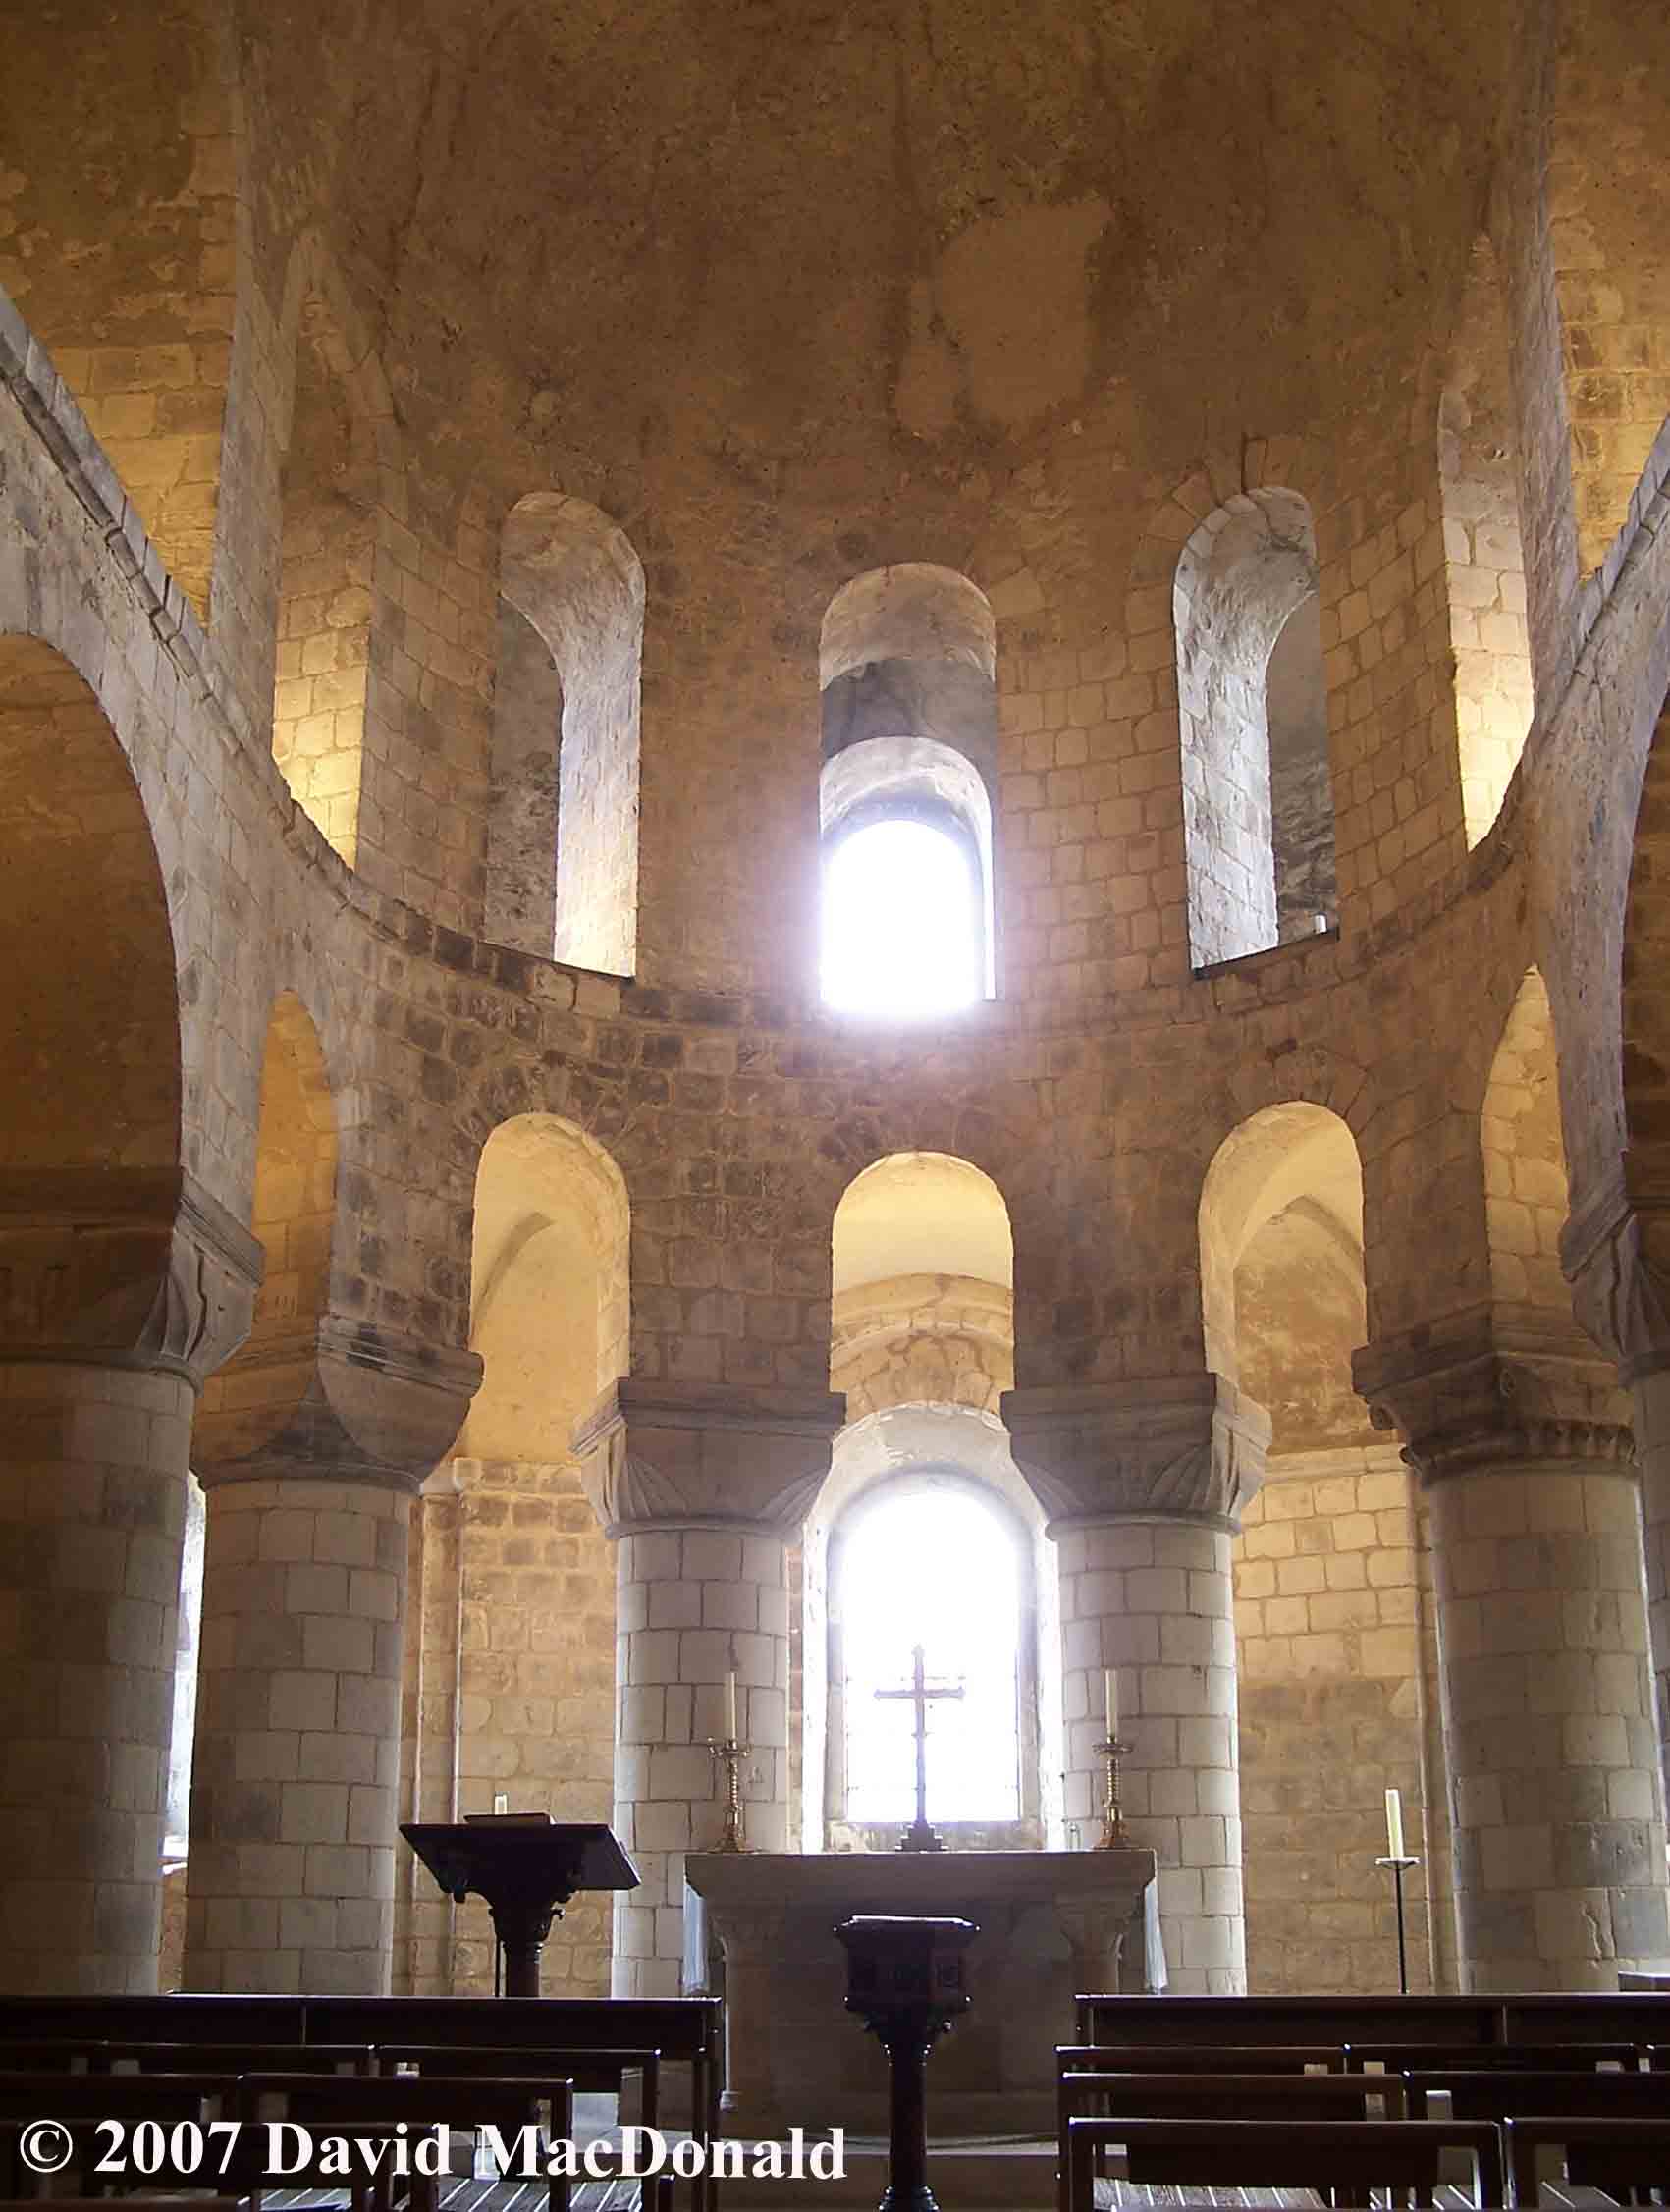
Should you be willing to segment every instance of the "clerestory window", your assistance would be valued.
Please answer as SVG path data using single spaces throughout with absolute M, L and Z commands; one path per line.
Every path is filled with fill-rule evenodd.
M 954 823 L 888 814 L 835 837 L 826 851 L 824 872 L 822 987 L 826 1003 L 847 1011 L 912 1015 L 945 1011 L 970 1004 L 982 995 L 984 934 L 978 857 Z

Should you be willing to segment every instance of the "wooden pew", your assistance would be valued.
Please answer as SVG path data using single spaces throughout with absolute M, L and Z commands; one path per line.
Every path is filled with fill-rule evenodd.
M 0 2042 L 0 2069 L 65 2073 L 97 2071 L 101 2064 L 101 2053 L 107 2047 L 89 2038 L 52 2041 L 42 2040 Z M 185 2070 L 189 2071 L 202 2054 L 194 2048 Z
M 1288 2117 L 1334 2121 L 1405 2118 L 1405 2089 L 1400 2077 L 1265 2072 L 1233 2073 L 1205 2070 L 1188 2072 L 1065 2072 L 1059 2077 L 1057 2098 L 1058 2196 L 1061 2212 L 1068 2212 L 1068 2149 L 1073 2123 L 1080 2118 L 1273 2120 Z
M 1269 2046 L 1214 2045 L 1211 2046 L 1116 2045 L 1062 2045 L 1057 2047 L 1057 2073 L 1092 2072 L 1227 2072 L 1274 2074 L 1340 2073 L 1346 2071 L 1346 2047 L 1325 2045 Z
M 1357 2073 L 1372 2065 L 1388 2072 L 1479 2071 L 1497 2069 L 1590 2072 L 1603 2067 L 1631 2072 L 1639 2071 L 1637 2047 L 1627 2042 L 1563 2045 L 1446 2046 L 1409 2042 L 1368 2042 L 1346 2046 L 1346 2068 Z
M 1670 2118 L 1512 2117 L 1502 2124 L 1512 2202 L 1524 2208 L 1539 2204 L 1538 2172 L 1544 2151 L 1558 2149 L 1569 2186 L 1596 2189 L 1621 2202 L 1645 2200 L 1651 2190 L 1670 2195 Z
M 1497 2040 L 1506 2044 L 1616 2042 L 1627 2041 L 1638 2046 L 1670 2039 L 1670 1994 L 1621 1991 L 1578 1993 L 1537 1993 L 1501 1999 L 1501 2025 Z
M 323 2164 L 322 2146 L 329 2137 L 372 2145 L 389 2142 L 403 2123 L 409 2142 L 437 2127 L 473 2135 L 483 2126 L 498 2128 L 508 2144 L 531 2127 L 542 2141 L 572 2135 L 572 2091 L 566 2078 L 545 2083 L 415 2074 L 357 2076 L 290 2073 L 245 2075 L 237 2085 L 237 2112 L 242 2127 L 234 2170 L 257 2212 L 263 2194 L 304 2184 L 351 2187 L 354 2206 L 385 2207 L 404 2198 L 417 2212 L 431 2212 L 447 2192 L 448 2176 L 433 2184 L 419 2177 L 392 2185 L 388 2165 L 347 2183 Z M 263 2125 L 274 2121 L 294 2122 L 315 2138 L 316 2159 L 296 2171 L 268 2172 Z M 554 2174 L 546 2180 L 547 2212 L 568 2212 L 569 2178 Z
M 1410 2072 L 1406 2076 L 1412 2113 L 1426 2117 L 1434 2094 L 1446 2094 L 1451 2114 L 1458 2120 L 1500 2121 L 1512 2115 L 1542 2117 L 1665 2117 L 1670 2108 L 1665 2082 L 1651 2074 L 1593 2071 L 1548 2072 L 1524 2068 L 1498 2067 L 1478 2071 Z
M 84 2036 L 97 2040 L 211 2042 L 215 2041 L 295 2044 L 304 2040 L 304 1998 L 196 1993 L 185 1995 L 90 1995 L 0 1997 L 0 2043 L 38 2038 L 70 2040 Z
M 183 2043 L 124 2042 L 97 2046 L 93 2063 L 97 2070 L 112 2073 L 189 2072 L 193 2064 L 211 2055 L 217 2070 L 232 2074 L 294 2072 L 324 2074 L 367 2075 L 376 2071 L 372 2046 L 218 2043 L 210 2045 Z
M 1494 2125 L 1454 2121 L 1086 2119 L 1069 2123 L 1067 2212 L 1095 2212 L 1094 2186 L 1098 2163 L 1109 2147 L 1124 2146 L 1128 2183 L 1139 2188 L 1161 2186 L 1234 2190 L 1274 2188 L 1315 2190 L 1331 2204 L 1368 2204 L 1371 2190 L 1412 2191 L 1424 2204 L 1432 2202 L 1445 2162 L 1460 2151 L 1472 2156 L 1476 2178 L 1473 2203 L 1497 2207 L 1505 2202 L 1501 2138 Z
M 627 2048 L 659 2051 L 662 2067 L 662 2094 L 665 2108 L 668 2066 L 687 2067 L 690 2080 L 690 2133 L 705 2148 L 719 2131 L 719 2098 L 723 2073 L 724 2005 L 720 1998 L 639 1999 L 314 1998 L 306 2000 L 309 2039 L 379 2045 L 458 2045 L 482 2049 L 547 2050 L 564 2054 Z M 717 2200 L 714 2181 L 707 2175 L 691 2184 L 693 2212 L 712 2212 Z
M 1080 2043 L 1244 2045 L 1344 2044 L 1377 2039 L 1468 2045 L 1503 2042 L 1501 2000 L 1450 1995 L 1400 1997 L 1289 1996 L 1281 1997 L 1189 1996 L 1151 1997 L 1082 1994 L 1076 2000 L 1078 2019 L 1075 2040 Z M 1641 2040 L 1634 2028 L 1618 2028 L 1609 2040 Z M 1540 2039 L 1589 2040 L 1588 2032 L 1581 2036 Z
M 444 2045 L 576 2052 L 629 2048 L 660 2051 L 665 2104 L 668 2067 L 689 2072 L 691 2132 L 705 2147 L 718 2131 L 723 2060 L 723 2000 L 711 1997 L 669 1999 L 532 1999 L 298 1996 L 189 1993 L 162 1996 L 0 1997 L 0 2042 L 36 2039 L 226 2044 Z M 692 2184 L 693 2212 L 714 2212 L 714 2182 L 705 2176 Z
M 545 2051 L 479 2051 L 451 2046 L 392 2045 L 379 2048 L 375 2053 L 378 2072 L 523 2079 L 538 2083 L 550 2079 L 554 2055 Z M 624 2124 L 625 2087 L 631 2077 L 638 2079 L 635 2119 L 648 2129 L 660 2126 L 660 2053 L 652 2051 L 575 2052 L 561 2054 L 560 2066 L 575 2093 L 614 2094 L 618 2101 L 618 2122 Z M 671 2206 L 673 2176 L 658 2176 L 644 2192 L 646 2201 Z

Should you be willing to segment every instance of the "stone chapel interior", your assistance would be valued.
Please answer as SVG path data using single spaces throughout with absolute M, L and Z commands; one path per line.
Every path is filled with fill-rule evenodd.
M 1056 0 L 108 0 L 9 25 L 0 82 L 0 1989 L 486 1993 L 495 1962 L 485 1909 L 445 1900 L 397 1831 L 508 1807 L 614 1826 L 642 1886 L 577 1898 L 545 1949 L 547 1995 L 673 1997 L 688 1976 L 684 1861 L 720 1836 L 719 1736 L 733 1676 L 748 1843 L 773 1854 L 891 1854 L 910 1810 L 910 1649 L 966 1695 L 934 1710 L 928 1763 L 948 1911 L 978 1851 L 1088 1854 L 1100 1834 L 1109 1670 L 1130 1837 L 1153 1854 L 1171 1993 L 1394 1989 L 1385 1793 L 1403 1808 L 1416 1989 L 1597 1990 L 1667 1968 L 1665 1788 L 1670 1665 L 1670 13 L 1625 0 L 1475 0 L 1467 7 Z

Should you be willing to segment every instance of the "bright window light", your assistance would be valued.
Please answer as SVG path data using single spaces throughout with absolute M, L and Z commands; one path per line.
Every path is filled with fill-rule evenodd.
M 932 1014 L 970 1004 L 980 996 L 981 937 L 976 890 L 966 853 L 946 832 L 919 822 L 897 819 L 878 821 L 838 840 L 824 867 L 823 996 L 828 1004 L 848 1011 L 885 1014 Z
M 858 1823 L 908 1821 L 914 1817 L 914 1714 L 911 1699 L 877 1699 L 876 1694 L 911 1684 L 913 1645 L 923 1645 L 927 1683 L 962 1687 L 962 1699 L 932 1699 L 927 1706 L 927 1807 L 930 1820 L 1010 1821 L 1019 1818 L 1018 1699 L 1019 1589 L 1017 1547 L 997 1514 L 962 1490 L 912 1491 L 874 1507 L 855 1522 L 840 1551 L 839 1597 L 844 1624 L 847 1818 Z

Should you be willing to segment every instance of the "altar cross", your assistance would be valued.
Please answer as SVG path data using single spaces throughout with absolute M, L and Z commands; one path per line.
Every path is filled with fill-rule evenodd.
M 902 1852 L 943 1852 L 943 1842 L 928 1823 L 926 1807 L 926 1742 L 927 1706 L 930 1700 L 945 1699 L 961 1699 L 965 1693 L 961 1684 L 930 1687 L 926 1679 L 924 1646 L 918 1643 L 912 1649 L 913 1670 L 911 1687 L 892 1690 L 877 1690 L 873 1695 L 879 1699 L 910 1699 L 914 1709 L 916 1812 L 913 1825 L 906 1830 L 899 1847 Z

